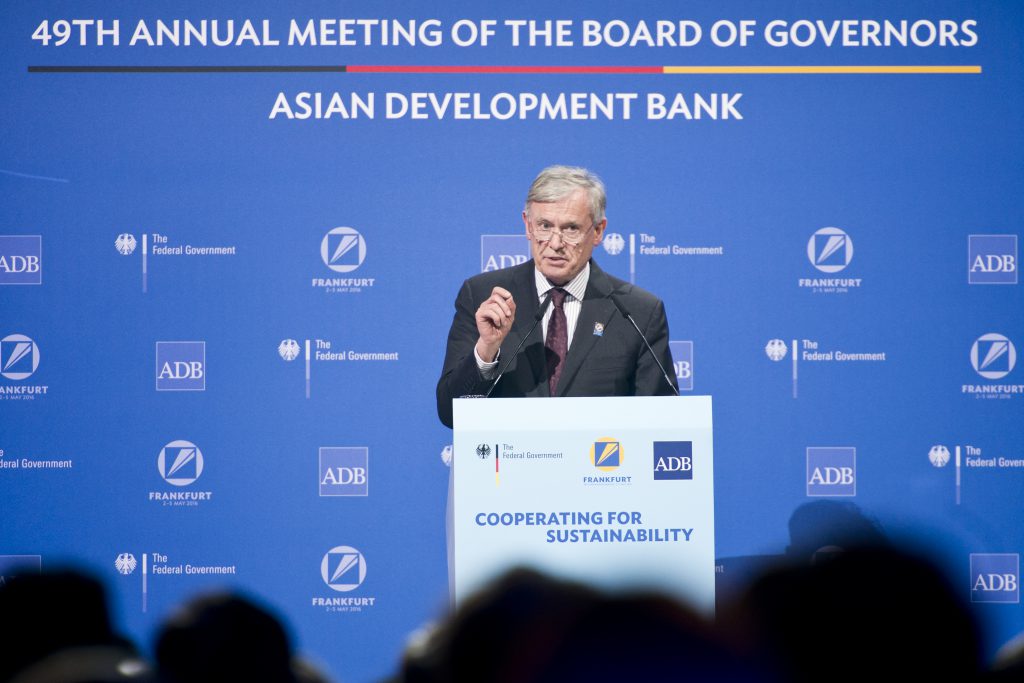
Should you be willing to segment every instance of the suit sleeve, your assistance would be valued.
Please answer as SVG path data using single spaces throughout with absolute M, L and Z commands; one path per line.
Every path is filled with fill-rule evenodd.
M 471 285 L 465 281 L 455 301 L 455 313 L 448 336 L 444 364 L 436 391 L 438 416 L 444 425 L 452 428 L 453 420 L 452 399 L 463 396 L 485 394 L 490 382 L 481 376 L 474 354 L 474 348 L 479 336 L 475 321 L 475 308 Z
M 637 395 L 675 395 L 678 391 L 677 379 L 671 370 L 673 366 L 669 345 L 669 333 L 667 319 L 663 303 L 658 300 L 644 329 L 644 333 L 657 357 L 665 368 L 675 392 L 670 389 L 660 369 L 652 356 L 643 347 L 637 366 L 635 391 Z

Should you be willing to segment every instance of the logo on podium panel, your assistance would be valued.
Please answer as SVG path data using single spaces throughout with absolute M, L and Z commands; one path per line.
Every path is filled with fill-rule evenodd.
M 692 441 L 654 441 L 653 446 L 653 480 L 693 480 L 693 464 Z
M 971 601 L 982 603 L 999 603 L 1018 604 L 1020 589 L 1019 554 L 1013 553 L 997 553 L 993 554 L 970 554 Z
M 616 470 L 623 462 L 624 457 L 623 450 L 619 441 L 613 438 L 603 437 L 594 442 L 591 447 L 589 456 L 591 464 L 598 469 L 605 472 Z
M 856 447 L 808 447 L 806 451 L 807 463 L 807 496 L 856 496 Z
M 1018 284 L 1018 262 L 1017 235 L 969 235 L 968 253 L 968 284 Z
M 206 391 L 205 341 L 157 341 L 156 346 L 156 391 Z
M 0 235 L 0 285 L 38 285 L 42 283 L 42 274 L 41 235 Z
M 357 549 L 347 546 L 336 546 L 330 550 L 323 556 L 321 564 L 321 575 L 325 584 L 335 591 L 344 592 L 352 591 L 360 586 L 366 578 L 366 564 L 364 556 Z

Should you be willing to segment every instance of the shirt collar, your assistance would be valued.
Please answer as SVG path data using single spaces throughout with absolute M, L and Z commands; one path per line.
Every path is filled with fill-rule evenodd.
M 582 301 L 585 292 L 589 281 L 590 265 L 588 261 L 580 272 L 575 277 L 562 287 L 572 298 Z M 547 279 L 539 270 L 535 268 L 534 273 L 538 299 L 542 299 L 548 291 L 557 286 L 550 283 Z

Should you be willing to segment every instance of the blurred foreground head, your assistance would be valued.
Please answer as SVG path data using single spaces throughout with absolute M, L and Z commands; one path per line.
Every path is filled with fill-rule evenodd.
M 549 578 L 530 570 L 514 570 L 472 598 L 434 632 L 422 649 L 407 655 L 399 680 L 408 683 L 439 683 L 443 681 L 473 681 L 477 683 L 560 683 L 567 681 L 587 681 L 591 683 L 633 681 L 744 681 L 765 680 L 752 674 L 703 618 L 667 597 L 655 594 L 607 595 L 581 585 Z
M 56 654 L 72 648 L 106 648 L 107 659 L 132 658 L 136 652 L 129 643 L 115 634 L 111 624 L 104 587 L 99 581 L 78 571 L 58 571 L 54 572 L 15 574 L 0 586 L 0 681 L 8 681 L 17 673 Z
M 927 680 L 972 681 L 980 674 L 982 663 L 980 634 L 967 604 L 937 568 L 925 560 L 891 548 L 863 546 L 836 553 L 811 565 L 795 566 L 768 573 L 754 584 L 740 608 L 751 627 L 750 634 L 768 658 L 777 662 L 783 673 L 796 683 L 825 680 L 868 680 L 882 676 L 896 680 Z
M 259 681 L 269 683 L 294 683 L 291 666 L 291 645 L 282 623 L 273 614 L 244 598 L 229 593 L 199 597 L 189 602 L 163 625 L 157 639 L 155 656 L 160 679 L 166 683 L 222 683 L 226 681 Z

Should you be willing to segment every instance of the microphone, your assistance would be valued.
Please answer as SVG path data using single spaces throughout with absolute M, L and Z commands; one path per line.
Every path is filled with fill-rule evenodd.
M 672 390 L 674 395 L 679 395 L 679 391 L 673 383 L 657 355 L 653 350 L 647 339 L 636 323 L 634 319 L 625 307 L 619 296 L 616 292 L 610 292 L 610 298 L 615 306 L 624 318 L 628 319 L 640 337 L 661 371 L 666 382 Z
M 511 363 L 511 359 L 515 358 L 527 340 L 544 316 L 551 302 L 550 289 L 540 307 L 534 315 L 534 322 L 526 336 L 524 336 L 511 355 L 509 360 L 505 363 L 505 367 L 500 371 L 487 392 L 484 397 L 489 398 L 498 383 Z

